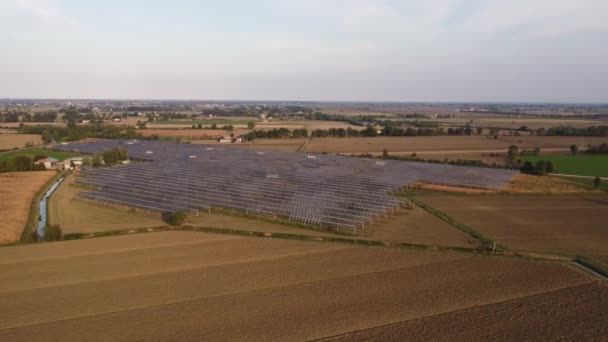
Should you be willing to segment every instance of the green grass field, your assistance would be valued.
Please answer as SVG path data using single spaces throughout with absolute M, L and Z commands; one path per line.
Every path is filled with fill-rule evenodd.
M 26 150 L 21 150 L 13 152 L 0 154 L 0 162 L 8 161 L 17 156 L 27 156 L 32 158 L 37 155 L 42 155 L 54 158 L 62 161 L 71 157 L 80 155 L 76 153 L 54 151 L 43 149 L 28 149 Z
M 583 185 L 589 188 L 595 188 L 594 184 L 593 183 L 593 179 L 576 178 L 566 177 L 559 177 L 561 178 L 570 182 L 571 182 Z M 599 189 L 606 191 L 608 191 L 608 181 L 604 180 L 602 180 L 600 184 L 600 188 Z
M 588 176 L 597 177 L 608 177 L 608 155 L 581 155 L 583 154 L 574 156 L 570 155 L 547 155 L 522 157 L 522 162 L 529 161 L 535 163 L 536 161 L 543 160 L 552 162 L 554 166 L 554 173 Z

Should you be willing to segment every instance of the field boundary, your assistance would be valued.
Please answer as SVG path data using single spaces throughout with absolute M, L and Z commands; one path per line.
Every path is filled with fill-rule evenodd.
M 39 203 L 42 197 L 46 192 L 58 179 L 64 175 L 64 172 L 57 172 L 57 174 L 50 179 L 47 183 L 36 192 L 31 204 L 29 213 L 28 220 L 23 230 L 21 237 L 20 242 L 28 243 L 33 242 L 34 238 L 34 232 L 36 228 L 38 220 Z M 48 219 L 48 212 L 47 217 Z
M 423 202 L 415 197 L 415 195 L 409 194 L 403 194 L 399 196 L 405 197 L 421 208 L 445 222 L 464 232 L 480 242 L 482 247 L 494 254 L 500 253 L 503 254 L 510 249 L 494 240 L 487 237 L 465 224 L 458 221 L 446 213 L 435 208 Z

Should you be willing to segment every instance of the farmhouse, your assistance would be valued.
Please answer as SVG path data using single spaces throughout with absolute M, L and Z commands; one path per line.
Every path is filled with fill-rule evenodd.
M 75 170 L 81 167 L 83 162 L 83 157 L 73 157 L 65 160 L 63 162 L 57 163 L 57 169 L 60 170 Z
M 38 160 L 33 164 L 38 165 L 44 165 L 44 166 L 47 170 L 52 169 L 56 169 L 59 162 L 57 159 L 50 157 L 49 157 L 42 159 Z

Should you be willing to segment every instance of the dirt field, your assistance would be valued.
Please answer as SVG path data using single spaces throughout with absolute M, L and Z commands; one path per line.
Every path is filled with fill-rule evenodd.
M 601 304 L 608 302 L 608 288 L 599 284 L 586 284 L 578 286 L 490 305 L 482 306 L 455 312 L 398 323 L 382 327 L 354 332 L 325 339 L 321 341 L 367 341 L 371 340 L 400 341 L 406 335 L 408 341 L 471 341 L 475 340 L 508 341 L 553 341 L 562 340 L 575 341 L 592 340 L 600 336 L 608 336 L 608 313 Z
M 167 225 L 157 216 L 144 214 L 140 212 L 135 212 L 125 208 L 108 207 L 75 199 L 77 193 L 83 190 L 72 185 L 75 176 L 69 176 L 59 187 L 52 196 L 49 202 L 49 223 L 59 225 L 64 233 L 88 233 L 101 231 L 155 227 Z
M 27 126 L 50 125 L 59 126 L 65 126 L 68 124 L 61 122 L 2 122 L 1 124 L 0 122 L 0 127 L 13 128 L 17 128 L 22 124 L 26 125 Z
M 479 231 L 483 234 L 500 242 L 513 249 L 527 251 L 537 251 L 605 257 L 608 253 L 608 231 L 606 223 L 608 219 L 608 195 L 485 195 L 478 196 L 425 193 L 419 195 L 423 201 Z
M 473 248 L 477 247 L 477 242 L 465 233 L 448 224 L 420 208 L 416 207 L 411 210 L 401 210 L 399 215 L 389 217 L 385 222 L 374 224 L 371 228 L 371 234 L 365 234 L 365 238 L 387 242 L 420 244 L 433 246 L 452 247 L 466 247 Z
M 32 143 L 38 145 L 42 143 L 41 136 L 32 134 L 13 134 L 9 133 L 5 134 L 3 132 L 0 136 L 0 150 L 7 150 L 12 149 L 16 147 L 20 148 L 25 147 L 27 143 Z
M 488 153 L 493 151 L 500 152 L 505 152 L 510 145 L 516 145 L 521 149 L 546 148 L 567 150 L 571 144 L 576 144 L 582 146 L 606 142 L 606 138 L 594 137 L 552 137 L 536 136 L 516 137 L 507 136 L 496 139 L 489 139 L 484 136 L 436 136 L 434 137 L 384 137 L 362 138 L 315 138 L 307 148 L 306 152 L 351 153 L 368 153 L 372 152 L 381 153 L 385 148 L 391 153 L 400 152 L 409 154 L 433 151 L 456 151 L 460 153 Z
M 584 335 L 585 313 L 606 305 L 606 296 L 595 290 L 593 300 L 585 299 L 575 306 L 564 308 L 562 297 L 550 297 L 552 292 L 596 282 L 590 276 L 572 268 L 553 263 L 531 261 L 522 259 L 433 252 L 418 252 L 389 248 L 367 248 L 333 244 L 212 235 L 184 232 L 162 232 L 0 249 L 0 340 L 80 340 L 93 337 L 99 340 L 307 340 L 349 333 L 427 317 L 474 309 L 547 293 L 551 299 L 537 304 L 549 312 L 568 314 L 578 319 L 566 327 L 563 333 Z M 524 334 L 529 327 L 528 322 L 511 321 L 510 329 Z M 508 317 L 520 317 L 520 307 L 506 307 L 499 312 Z M 479 332 L 493 332 L 494 327 L 478 326 Z M 88 251 L 76 246 L 88 242 Z M 20 261 L 15 255 L 26 257 L 27 261 Z M 155 245 L 145 247 L 152 240 Z
M 53 171 L 42 171 L 38 172 L 24 172 L 4 173 L 0 174 L 0 244 L 18 241 L 21 237 L 24 228 L 28 220 L 31 204 L 35 194 L 57 173 Z
M 302 148 L 306 144 L 308 140 L 306 139 L 299 139 L 296 138 L 292 139 L 257 139 L 253 141 L 239 144 L 232 144 L 227 146 L 239 148 L 238 147 L 259 149 L 260 150 L 269 150 L 288 151 L 295 152 Z
M 564 180 L 558 177 L 546 176 L 541 177 L 522 174 L 518 174 L 513 177 L 512 181 L 502 187 L 500 190 L 504 192 L 516 194 L 532 194 L 536 193 L 551 194 L 578 193 L 597 193 L 598 191 L 581 186 L 575 183 Z
M 137 131 L 143 136 L 147 137 L 155 135 L 161 136 L 176 137 L 181 137 L 195 139 L 199 139 L 205 137 L 212 137 L 216 138 L 224 136 L 230 136 L 230 132 L 222 130 L 189 130 L 181 129 L 183 130 L 173 129 L 146 129 Z
M 461 125 L 472 124 L 475 126 L 500 128 L 517 129 L 523 126 L 526 126 L 530 129 L 549 128 L 559 126 L 569 126 L 581 128 L 605 124 L 601 121 L 597 120 L 575 119 L 540 118 L 521 118 L 499 117 L 474 118 L 460 117 L 461 118 L 443 119 L 425 119 L 422 121 L 430 121 L 450 125 Z

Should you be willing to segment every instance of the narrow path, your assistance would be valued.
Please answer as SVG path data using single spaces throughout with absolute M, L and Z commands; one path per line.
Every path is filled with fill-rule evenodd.
M 578 175 L 566 174 L 550 173 L 549 175 L 551 176 L 566 177 L 584 179 L 590 179 L 592 180 L 596 178 L 597 177 L 591 176 L 586 176 Z M 608 180 L 608 177 L 598 177 L 602 180 Z

